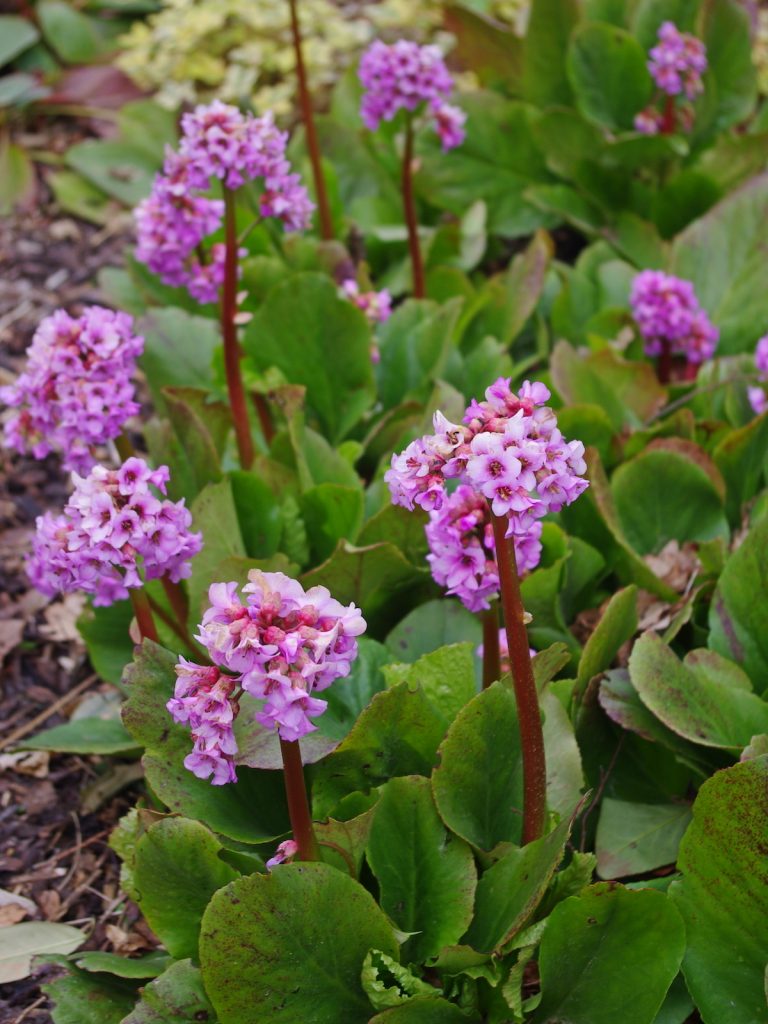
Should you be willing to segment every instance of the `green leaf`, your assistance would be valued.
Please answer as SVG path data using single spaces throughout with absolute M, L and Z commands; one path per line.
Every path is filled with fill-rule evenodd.
M 394 407 L 410 396 L 425 398 L 435 378 L 441 376 L 451 347 L 453 333 L 462 303 L 460 299 L 455 298 L 440 306 L 433 302 L 410 299 L 397 308 L 389 319 L 376 333 L 381 358 L 375 369 L 378 394 L 385 409 Z
M 481 194 L 488 208 L 488 231 L 510 237 L 524 236 L 537 228 L 551 224 L 552 220 L 522 198 L 529 184 L 549 177 L 531 130 L 536 119 L 535 111 L 523 104 L 509 101 L 494 93 L 478 92 L 464 95 L 460 104 L 467 114 L 467 136 L 463 144 L 451 153 L 451 160 L 446 160 L 437 140 L 431 137 L 433 133 L 424 133 L 419 143 L 422 160 L 416 179 L 417 192 L 430 204 L 462 217 Z
M 593 677 L 609 668 L 619 650 L 634 634 L 637 628 L 637 586 L 629 586 L 617 592 L 612 596 L 595 628 L 586 643 L 579 663 L 577 679 L 577 693 L 582 694 Z
M 388 687 L 404 681 L 414 686 L 420 686 L 432 703 L 436 712 L 443 720 L 446 728 L 451 723 L 462 708 L 475 696 L 477 689 L 473 648 L 469 643 L 446 645 L 423 656 L 414 663 L 403 663 L 386 666 L 384 672 Z
M 94 21 L 61 0 L 39 0 L 36 11 L 45 41 L 64 62 L 75 64 L 88 63 L 94 60 L 105 48 Z
M 685 1024 L 689 1019 L 695 1008 L 689 994 L 682 974 L 679 974 L 668 991 L 666 998 L 652 1024 Z
M 427 569 L 414 567 L 392 543 L 381 543 L 358 548 L 342 539 L 328 560 L 300 577 L 305 589 L 318 585 L 326 586 L 338 601 L 344 604 L 353 602 L 364 610 L 369 627 L 376 629 L 403 608 L 404 602 L 413 603 L 418 597 L 418 584 L 426 583 Z
M 374 948 L 396 959 L 398 948 L 391 926 L 368 892 L 346 874 L 321 863 L 286 864 L 268 875 L 253 875 L 237 880 L 215 895 L 204 917 L 201 939 L 201 962 L 205 986 L 221 1024 L 250 1024 L 257 1020 L 279 1024 L 310 1020 L 315 1024 L 360 1024 L 370 1015 L 370 1004 L 359 979 L 366 955 Z
M 547 804 L 551 810 L 562 815 L 568 814 L 585 786 L 580 750 L 574 734 L 574 729 L 568 714 L 558 698 L 551 692 L 547 691 L 541 696 L 540 701 L 544 716 L 543 730 L 547 767 Z M 536 661 L 543 656 L 538 655 L 534 662 L 534 673 L 536 676 Z
M 174 689 L 176 655 L 145 640 L 133 663 L 126 668 L 125 681 L 129 695 L 123 710 L 123 722 L 133 737 L 146 748 L 143 762 L 148 783 L 155 795 L 174 812 L 202 821 L 215 831 L 234 839 L 254 843 L 263 842 L 284 834 L 289 828 L 280 773 L 238 767 L 238 782 L 219 787 L 212 786 L 208 780 L 198 779 L 182 764 L 192 745 L 189 730 L 173 722 L 165 706 Z
M 562 859 L 572 820 L 572 816 L 563 820 L 551 833 L 522 847 L 509 850 L 481 876 L 477 889 L 474 920 L 466 935 L 466 942 L 479 951 L 498 951 L 526 925 L 542 899 L 559 863 Z
M 510 28 L 485 16 L 482 11 L 473 10 L 461 3 L 448 3 L 444 12 L 446 27 L 457 40 L 454 52 L 462 66 L 473 67 L 483 85 L 505 84 L 513 94 L 519 91 L 522 63 L 522 41 Z
M 71 952 L 85 941 L 85 934 L 78 929 L 68 925 L 44 921 L 46 922 L 25 922 L 10 925 L 0 929 L 0 984 L 5 984 L 25 978 L 30 974 L 33 957 L 52 953 L 63 954 Z
M 126 730 L 120 721 L 93 717 L 86 717 L 73 720 L 65 724 L 48 729 L 22 742 L 18 746 L 23 749 L 55 751 L 61 753 L 73 753 L 85 755 L 114 755 L 135 753 L 141 749 Z
M 429 775 L 436 760 L 438 746 L 443 734 L 442 724 L 434 713 L 433 706 L 420 688 L 411 688 L 406 682 L 376 694 L 362 713 L 347 736 L 333 753 L 313 769 L 313 806 L 316 817 L 322 818 L 333 812 L 341 799 L 349 793 L 368 791 L 395 776 L 415 774 Z
M 8 141 L 5 135 L 0 140 L 0 214 L 7 216 L 16 205 L 25 203 L 34 195 L 35 183 L 35 171 L 31 160 L 26 150 L 15 144 Z
M 0 68 L 8 63 L 25 50 L 34 44 L 39 38 L 39 33 L 32 21 L 27 18 L 8 14 L 3 14 L 0 18 Z
M 347 735 L 361 713 L 370 703 L 374 695 L 385 688 L 386 683 L 382 669 L 390 660 L 390 655 L 386 648 L 376 641 L 362 636 L 358 641 L 358 657 L 353 663 L 349 675 L 324 692 L 324 698 L 328 703 L 328 707 L 320 722 L 323 734 L 340 740 Z
M 765 856 L 765 824 L 768 819 L 768 760 L 765 756 L 722 770 L 702 786 L 693 809 L 693 821 L 681 844 L 678 863 L 684 877 L 670 888 L 670 895 L 684 918 L 688 940 L 683 969 L 687 985 L 706 1024 L 760 1024 L 766 1013 L 764 981 L 768 927 L 768 866 Z
M 765 453 L 768 448 L 768 414 L 763 414 L 742 427 L 733 431 L 721 440 L 712 453 L 714 461 L 724 478 L 727 486 L 726 501 L 726 509 L 729 521 L 733 527 L 740 525 L 743 505 L 755 496 L 764 477 L 764 461 Z
M 707 125 L 711 132 L 720 131 L 747 118 L 754 109 L 757 98 L 757 84 L 755 67 L 752 60 L 752 45 L 749 13 L 738 3 L 733 0 L 710 0 L 702 4 L 700 36 L 706 47 L 708 69 L 705 78 L 715 81 L 715 105 L 711 124 Z
M 459 713 L 440 747 L 440 762 L 432 777 L 433 789 L 438 810 L 446 825 L 457 834 L 481 850 L 491 851 L 501 842 L 519 842 L 521 833 L 522 779 L 519 732 L 514 694 L 503 683 L 497 682 L 478 695 Z
M 237 470 L 229 474 L 233 500 L 246 554 L 249 558 L 262 559 L 269 558 L 277 552 L 283 527 L 282 517 L 279 504 L 272 488 L 257 472 Z
M 439 952 L 442 947 L 457 942 L 471 921 L 477 875 L 471 848 L 460 839 L 448 833 L 435 808 L 429 779 L 418 776 L 391 779 L 384 787 L 374 812 L 366 855 L 371 868 L 379 883 L 380 905 L 401 931 L 414 934 L 403 944 L 402 955 L 409 962 L 420 963 Z
M 209 585 L 214 582 L 227 582 L 215 576 L 217 567 L 230 558 L 245 558 L 247 553 L 241 530 L 234 498 L 233 485 L 229 478 L 208 484 L 193 501 L 191 507 L 194 529 L 203 532 L 203 548 L 192 561 L 192 572 L 188 582 L 190 619 L 195 626 L 199 621 L 203 609 L 207 604 L 207 596 Z
M 715 207 L 684 230 L 673 242 L 670 272 L 692 281 L 698 299 L 720 330 L 718 355 L 753 351 L 756 338 L 761 336 L 768 321 L 768 292 L 760 286 L 764 267 L 763 243 L 764 235 L 759 226 L 768 215 L 768 175 L 763 174 L 734 191 Z
M 523 96 L 537 106 L 570 105 L 572 98 L 571 89 L 566 72 L 566 55 L 570 36 L 579 19 L 580 13 L 578 0 L 539 0 L 531 9 L 530 19 L 525 36 L 523 56 Z
M 67 965 L 68 974 L 40 987 L 52 1002 L 51 1020 L 56 1024 L 121 1024 L 134 1007 L 137 994 L 136 983 L 105 974 L 95 975 Z
M 101 679 L 119 686 L 125 665 L 133 658 L 134 645 L 129 636 L 129 629 L 133 614 L 132 607 L 129 601 L 121 601 L 107 607 L 88 607 L 78 619 L 77 628 L 86 645 L 92 666 Z
M 662 723 L 687 740 L 700 745 L 740 751 L 756 733 L 768 732 L 768 705 L 753 693 L 731 686 L 727 677 L 720 681 L 696 673 L 684 663 L 680 662 L 668 646 L 656 634 L 646 633 L 635 643 L 629 662 L 630 678 L 642 701 Z
M 686 804 L 639 804 L 604 797 L 601 806 L 596 840 L 597 866 L 599 875 L 606 879 L 642 874 L 675 862 L 680 841 L 691 819 L 690 807 Z
M 135 852 L 134 883 L 139 894 L 139 906 L 151 927 L 175 959 L 197 958 L 200 923 L 207 904 L 217 890 L 240 875 L 221 859 L 222 845 L 202 823 L 184 818 L 171 817 L 157 822 L 138 841 Z
M 82 219 L 100 225 L 105 225 L 110 218 L 114 204 L 104 192 L 74 172 L 64 170 L 51 172 L 46 179 L 52 189 L 56 202 L 61 209 Z M 102 273 L 108 277 L 118 268 L 103 268 Z
M 379 1010 L 403 1004 L 415 996 L 432 996 L 435 988 L 414 975 L 409 969 L 402 966 L 394 960 L 377 950 L 371 950 L 365 959 L 361 977 L 363 987 L 375 1009 Z
M 117 954 L 98 951 L 84 951 L 86 952 L 71 954 L 70 959 L 80 970 L 90 973 L 107 973 L 119 978 L 144 980 L 154 978 L 163 972 L 173 960 L 161 950 L 136 958 L 129 958 Z
M 421 566 L 428 549 L 424 528 L 427 517 L 421 510 L 410 511 L 390 503 L 365 522 L 358 537 L 358 542 L 362 547 L 383 542 L 392 542 L 414 565 Z
M 313 558 L 317 561 L 322 561 L 330 557 L 340 541 L 355 542 L 362 524 L 363 518 L 364 495 L 360 487 L 351 487 L 333 483 L 322 483 L 304 492 L 299 501 L 305 522 Z
M 414 662 L 425 654 L 451 643 L 466 641 L 476 646 L 482 642 L 482 628 L 476 616 L 466 610 L 457 600 L 433 600 L 420 605 L 411 612 L 391 631 L 386 640 L 386 645 L 398 661 Z
M 175 435 L 169 446 L 167 461 L 171 470 L 170 490 L 173 497 L 184 496 L 190 502 L 206 484 L 220 480 L 222 475 L 220 456 L 227 434 L 231 428 L 231 414 L 228 406 L 222 403 L 208 401 L 209 393 L 201 389 L 165 387 L 163 391 L 163 403 Z
M 722 486 L 722 478 L 704 453 L 690 442 L 677 441 L 678 451 L 655 446 L 667 443 L 662 439 L 619 467 L 612 478 L 611 487 L 620 524 L 630 544 L 641 554 L 656 553 L 669 541 L 705 541 L 729 534 L 724 512 L 722 490 L 712 478 L 712 469 L 717 475 L 717 480 Z
M 244 344 L 247 352 L 262 371 L 275 365 L 292 383 L 306 386 L 307 405 L 315 414 L 324 432 L 333 444 L 341 441 L 372 403 L 374 390 L 370 356 L 370 334 L 364 315 L 348 302 L 340 298 L 332 281 L 324 275 L 308 273 L 294 275 L 271 290 L 264 303 L 246 330 Z
M 554 1024 L 558 1020 L 573 1024 L 652 1024 L 669 988 L 679 969 L 685 948 L 685 932 L 680 916 L 664 894 L 650 890 L 631 891 L 608 884 L 598 884 L 558 905 L 550 915 L 539 953 L 542 1000 L 532 1019 L 533 1024 Z
M 573 33 L 568 50 L 567 67 L 568 77 L 574 92 L 578 109 L 587 118 L 613 130 L 632 129 L 635 114 L 650 100 L 653 84 L 647 65 L 647 55 L 634 37 L 628 32 L 616 26 L 595 22 L 582 25 Z
M 220 344 L 219 330 L 215 322 L 207 318 L 192 315 L 178 308 L 154 309 L 140 319 L 138 326 L 145 340 L 144 350 L 140 363 L 149 383 L 154 404 L 161 411 L 164 407 L 163 389 L 167 387 L 186 388 L 200 388 L 212 383 L 212 363 L 214 355 Z
M 67 150 L 65 159 L 68 166 L 110 196 L 129 206 L 135 205 L 149 194 L 155 174 L 159 168 L 159 159 L 153 159 L 142 149 L 120 141 L 105 141 L 87 140 L 76 144 Z M 192 344 L 189 336 L 186 344 Z
M 159 977 L 142 988 L 141 997 L 134 1010 L 120 1024 L 195 1024 L 214 1020 L 213 1009 L 204 989 L 200 970 L 187 959 L 173 964 Z
M 765 581 L 768 576 L 768 517 L 764 517 L 753 525 L 744 541 L 729 558 L 720 577 L 711 602 L 709 616 L 710 635 L 709 644 L 713 649 L 737 662 L 745 669 L 755 685 L 763 689 L 768 678 L 768 636 L 765 628 L 766 616 Z M 766 731 L 756 728 L 752 732 Z
M 424 997 L 420 996 L 412 999 L 400 1006 L 394 1007 L 377 1014 L 369 1020 L 368 1024 L 471 1024 L 479 1018 L 468 1017 L 457 1005 L 439 997 Z

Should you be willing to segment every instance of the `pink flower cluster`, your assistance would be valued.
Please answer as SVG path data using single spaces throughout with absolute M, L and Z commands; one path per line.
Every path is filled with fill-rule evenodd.
M 313 205 L 297 174 L 292 173 L 285 155 L 288 136 L 276 128 L 271 112 L 258 119 L 218 100 L 200 107 L 182 117 L 182 136 L 178 152 L 168 150 L 162 174 L 156 176 L 150 196 L 139 204 L 135 212 L 138 238 L 137 257 L 168 285 L 185 287 L 201 303 L 216 301 L 224 274 L 224 244 L 216 243 L 208 254 L 200 254 L 201 241 L 221 228 L 225 203 L 201 194 L 211 189 L 214 179 L 221 180 L 226 188 L 235 189 L 247 182 L 262 178 L 264 188 L 259 199 L 261 216 L 280 219 L 287 230 L 302 230 L 309 225 Z
M 391 296 L 388 290 L 384 289 L 378 292 L 374 290 L 363 292 L 355 279 L 346 279 L 341 286 L 341 295 L 362 310 L 371 324 L 383 323 L 391 316 Z
M 193 750 L 184 760 L 185 767 L 198 777 L 204 779 L 211 776 L 212 785 L 222 785 L 237 780 L 233 759 L 237 746 L 233 731 L 233 724 L 239 710 L 235 691 L 238 684 L 234 678 L 223 673 L 216 666 L 199 666 L 181 657 L 176 669 L 177 679 L 173 696 L 167 703 L 167 708 L 175 722 L 189 725 L 194 743 Z
M 206 734 L 195 735 L 195 755 L 187 766 L 197 774 L 214 772 L 214 781 L 229 781 L 229 768 L 214 765 L 210 758 L 230 761 L 236 751 L 230 738 L 231 723 L 238 710 L 234 691 L 245 692 L 264 702 L 255 719 L 266 728 L 276 729 L 282 740 L 295 741 L 317 728 L 311 720 L 324 712 L 327 702 L 312 695 L 328 688 L 334 680 L 347 676 L 357 655 L 357 638 L 367 626 L 355 605 L 343 606 L 322 586 L 305 591 L 299 583 L 283 574 L 251 570 L 243 604 L 235 582 L 213 584 L 209 590 L 210 607 L 206 610 L 197 637 L 216 665 L 232 674 L 216 693 L 216 701 L 205 705 Z M 182 662 L 178 670 L 181 684 L 168 708 L 178 722 L 186 711 L 173 701 L 185 698 L 187 685 L 198 687 L 190 696 L 196 701 L 201 679 L 210 680 L 210 687 L 217 685 L 212 675 L 202 675 L 209 670 Z M 222 741 L 209 731 L 221 715 Z M 218 697 L 226 691 L 226 700 Z
M 708 66 L 705 46 L 703 42 L 691 34 L 680 32 L 673 22 L 667 21 L 660 26 L 658 33 L 658 44 L 650 50 L 648 67 L 657 87 L 669 96 L 676 96 L 683 93 L 691 101 L 703 91 L 702 77 Z
M 131 381 L 137 358 L 143 350 L 143 338 L 134 334 L 132 318 L 127 314 L 93 306 L 86 309 L 80 317 L 74 319 L 61 309 L 41 322 L 30 345 L 26 369 L 14 384 L 0 389 L 0 400 L 19 410 L 5 425 L 5 445 L 40 458 L 55 450 L 62 454 L 65 468 L 85 474 L 94 465 L 93 447 L 119 435 L 126 420 L 139 411 Z
M 661 271 L 645 270 L 635 276 L 632 286 L 630 299 L 633 315 L 645 342 L 645 353 L 653 357 L 661 355 L 666 345 L 673 354 L 684 355 L 690 364 L 702 363 L 713 356 L 719 337 L 719 331 L 711 322 L 706 312 L 700 307 L 691 283 Z
M 278 846 L 275 855 L 267 861 L 265 867 L 269 870 L 278 865 L 291 860 L 295 857 L 299 850 L 298 845 L 293 839 L 282 841 Z
M 466 116 L 461 109 L 446 102 L 453 90 L 453 81 L 439 48 L 433 45 L 421 46 L 412 41 L 400 40 L 389 46 L 377 40 L 364 52 L 359 69 L 359 78 L 365 90 L 361 107 L 361 118 L 368 129 L 376 130 L 382 120 L 391 121 L 400 110 L 415 112 L 423 103 L 427 105 L 444 150 L 448 150 L 461 144 L 465 138 L 464 125 Z
M 761 381 L 768 381 L 768 335 L 761 338 L 757 344 L 755 354 L 755 365 Z M 748 397 L 753 410 L 759 416 L 768 409 L 768 398 L 764 387 L 756 386 L 748 388 Z
M 425 528 L 430 551 L 427 557 L 434 580 L 450 594 L 458 597 L 468 610 L 475 612 L 489 607 L 491 601 L 498 595 L 499 579 L 494 553 L 494 540 L 487 500 L 470 486 L 462 483 L 443 503 L 440 509 L 430 512 L 430 521 Z M 508 536 L 513 536 L 518 574 L 523 574 L 535 568 L 541 557 L 541 522 L 533 519 L 522 532 L 512 534 L 513 525 L 511 521 Z
M 445 482 L 451 478 L 461 478 L 489 501 L 494 515 L 511 517 L 514 534 L 527 533 L 532 522 L 571 503 L 586 489 L 584 447 L 580 441 L 567 442 L 558 430 L 554 411 L 545 405 L 551 394 L 543 384 L 526 382 L 516 395 L 512 392 L 509 379 L 499 378 L 486 392 L 484 402 L 471 401 L 461 425 L 450 423 L 439 411 L 434 418 L 435 433 L 415 440 L 402 453 L 393 456 L 391 466 L 385 475 L 394 503 L 410 509 L 417 505 L 428 511 L 439 510 L 446 499 Z
M 190 533 L 191 516 L 182 499 L 176 503 L 156 496 L 153 487 L 164 494 L 169 474 L 165 465 L 152 471 L 142 459 L 131 457 L 117 471 L 96 465 L 86 478 L 73 474 L 74 490 L 61 515 L 48 513 L 37 519 L 33 549 L 27 563 L 27 572 L 34 585 L 47 595 L 78 590 L 94 595 L 94 604 L 104 606 L 127 597 L 129 589 L 143 586 L 142 574 L 148 580 L 167 575 L 174 583 L 190 575 L 189 561 L 202 547 L 201 533 Z

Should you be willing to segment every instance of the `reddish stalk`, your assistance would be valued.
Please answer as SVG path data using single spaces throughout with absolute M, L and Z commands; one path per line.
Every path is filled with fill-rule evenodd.
M 298 846 L 298 859 L 305 861 L 318 860 L 317 845 L 310 813 L 304 777 L 299 741 L 286 741 L 281 738 L 280 745 L 284 768 L 284 780 L 290 820 L 294 839 Z
M 166 576 L 161 577 L 162 586 L 170 604 L 174 614 L 180 624 L 185 625 L 187 621 L 189 609 L 187 597 L 179 583 L 175 583 Z
M 665 340 L 661 340 L 661 352 L 659 356 L 657 365 L 658 379 L 661 384 L 666 384 L 670 382 L 672 370 L 672 354 L 670 341 Z
M 221 295 L 220 308 L 226 378 L 241 467 L 249 470 L 254 458 L 254 449 L 247 409 L 246 397 L 240 369 L 240 351 L 235 320 L 237 309 L 237 273 L 238 245 L 236 231 L 234 191 L 224 187 L 225 214 L 225 272 Z
M 322 161 L 303 56 L 300 27 L 296 0 L 289 0 L 292 36 L 295 56 L 301 114 L 306 133 L 307 147 L 311 163 L 317 203 L 321 237 L 325 240 L 331 240 L 335 237 L 322 164 Z
M 661 134 L 672 134 L 676 129 L 676 113 L 674 97 L 668 95 L 665 100 L 661 128 Z
M 254 405 L 259 421 L 262 433 L 267 446 L 269 446 L 274 436 L 274 429 L 267 401 L 263 395 L 257 392 L 252 392 L 252 397 Z
M 483 637 L 483 665 L 482 688 L 485 689 L 501 677 L 499 634 L 499 624 L 497 606 L 493 603 L 490 608 L 482 612 Z
M 409 114 L 406 119 L 406 130 L 401 179 L 405 217 L 408 235 L 408 243 L 412 268 L 413 294 L 414 298 L 424 298 L 426 294 L 424 272 L 418 233 L 418 225 L 413 188 L 413 158 L 414 136 L 412 119 Z
M 508 524 L 507 518 L 491 515 L 500 585 L 501 602 L 506 633 L 519 721 L 523 767 L 523 818 L 522 843 L 527 844 L 543 835 L 546 818 L 546 766 L 541 717 L 531 661 L 513 542 L 505 537 Z
M 129 592 L 134 614 L 142 639 L 148 639 L 159 644 L 159 639 L 148 597 L 143 588 L 131 588 Z
M 698 374 L 699 364 L 687 360 L 683 375 L 685 381 L 696 381 Z

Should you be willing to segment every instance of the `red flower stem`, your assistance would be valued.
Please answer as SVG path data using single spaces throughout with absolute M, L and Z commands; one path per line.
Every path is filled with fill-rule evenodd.
M 274 428 L 270 414 L 268 403 L 263 395 L 257 392 L 252 392 L 253 403 L 258 417 L 263 436 L 268 447 L 274 438 Z
M 676 113 L 674 97 L 667 95 L 665 101 L 662 119 L 661 130 L 661 134 L 671 134 L 675 132 L 676 128 Z
M 406 119 L 406 130 L 402 169 L 402 188 L 405 218 L 407 227 L 409 249 L 412 268 L 413 290 L 413 296 L 420 299 L 426 296 L 424 272 L 418 233 L 418 224 L 413 189 L 413 156 L 414 136 L 412 119 L 409 114 Z
M 501 677 L 500 660 L 499 625 L 497 607 L 494 602 L 489 609 L 483 611 L 482 615 L 483 635 L 483 665 L 482 688 L 485 689 Z
M 523 765 L 523 818 L 522 843 L 526 844 L 542 836 L 546 819 L 546 766 L 541 717 L 531 661 L 513 542 L 505 537 L 509 519 L 491 513 L 500 586 L 501 602 L 510 658 L 515 696 L 517 705 Z
M 305 861 L 318 860 L 317 845 L 310 813 L 299 743 L 298 741 L 286 741 L 281 738 L 280 745 L 284 769 L 284 780 L 290 820 L 294 839 L 298 846 L 298 859 Z
M 688 360 L 684 370 L 684 381 L 695 381 L 697 378 L 699 368 L 699 364 L 689 361 Z
M 325 240 L 332 240 L 334 236 L 333 225 L 328 198 L 311 99 L 303 56 L 300 27 L 296 0 L 289 0 L 292 36 L 295 56 L 301 114 L 306 134 L 307 146 L 311 164 L 317 202 L 321 237 Z
M 186 625 L 189 610 L 187 597 L 179 583 L 175 583 L 167 576 L 162 576 L 161 581 L 164 590 L 175 616 L 181 625 Z
M 224 348 L 225 372 L 241 467 L 249 470 L 254 458 L 254 449 L 247 409 L 246 397 L 240 369 L 240 351 L 235 320 L 237 308 L 237 273 L 238 245 L 236 231 L 234 192 L 224 186 L 225 218 L 225 270 L 220 302 L 221 325 Z
M 148 597 L 143 588 L 131 588 L 129 592 L 134 614 L 142 639 L 148 639 L 159 644 L 159 639 Z
M 672 354 L 670 341 L 665 340 L 661 340 L 661 352 L 658 359 L 658 379 L 661 384 L 666 384 L 670 382 L 672 369 Z
M 153 615 L 166 624 L 175 634 L 178 638 L 189 650 L 197 655 L 198 650 L 192 637 L 184 624 L 179 622 L 170 614 L 152 597 L 148 595 L 148 602 Z M 207 662 L 203 655 L 200 660 Z

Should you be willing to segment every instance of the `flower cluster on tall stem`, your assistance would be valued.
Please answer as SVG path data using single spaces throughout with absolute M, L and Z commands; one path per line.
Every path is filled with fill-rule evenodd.
M 9 418 L 5 427 L 5 445 L 40 459 L 52 451 L 60 452 L 65 469 L 85 474 L 95 465 L 95 447 L 119 436 L 127 419 L 139 411 L 132 380 L 137 360 L 143 349 L 143 338 L 134 333 L 133 319 L 127 314 L 92 305 L 75 319 L 61 309 L 42 320 L 29 347 L 26 369 L 13 384 L 0 389 L 0 399 L 18 411 Z
M 501 378 L 486 390 L 484 401 L 471 401 L 461 425 L 449 422 L 439 411 L 434 418 L 434 433 L 415 440 L 402 453 L 394 455 L 385 477 L 394 503 L 411 509 L 418 505 L 434 515 L 430 526 L 438 539 L 449 529 L 470 531 L 479 522 L 475 505 L 460 486 L 457 498 L 448 497 L 447 482 L 456 479 L 488 503 L 498 582 L 519 717 L 524 779 L 523 842 L 531 841 L 543 833 L 546 808 L 546 771 L 540 714 L 531 665 L 515 550 L 515 537 L 531 536 L 535 545 L 534 523 L 549 512 L 556 512 L 576 499 L 586 489 L 584 447 L 580 441 L 566 441 L 558 430 L 555 412 L 545 404 L 551 395 L 543 384 L 525 382 L 517 393 L 512 392 L 510 379 Z M 452 573 L 455 589 L 480 608 L 487 599 L 487 566 L 479 565 L 486 545 L 467 545 L 469 564 L 464 564 L 462 555 L 440 568 Z M 453 502 L 468 518 L 452 523 Z M 444 525 L 438 515 L 447 506 Z M 485 634 L 490 637 L 491 621 Z
M 264 703 L 254 717 L 261 725 L 278 733 L 284 765 L 287 796 L 293 831 L 302 859 L 314 859 L 314 840 L 306 795 L 298 740 L 317 728 L 313 720 L 323 713 L 328 703 L 313 695 L 327 689 L 335 680 L 347 676 L 357 655 L 357 639 L 365 630 L 366 624 L 355 605 L 343 606 L 323 586 L 304 591 L 300 583 L 280 573 L 251 571 L 241 599 L 237 583 L 214 583 L 209 590 L 210 605 L 205 613 L 196 638 L 206 649 L 215 668 L 196 667 L 182 658 L 177 669 L 179 680 L 168 709 L 176 721 L 190 723 L 195 745 L 184 764 L 197 775 L 219 784 L 237 780 L 233 761 L 238 749 L 231 729 L 239 710 L 239 698 L 244 692 Z
M 666 21 L 659 28 L 657 45 L 650 50 L 648 68 L 660 95 L 661 102 L 657 101 L 642 110 L 635 118 L 635 129 L 644 134 L 671 134 L 680 127 L 690 131 L 693 123 L 693 108 L 689 103 L 704 91 L 702 77 L 708 66 L 705 44 L 690 33 L 682 33 L 672 21 Z M 684 97 L 688 102 L 679 102 Z
M 460 108 L 447 102 L 453 91 L 453 81 L 438 46 L 424 46 L 405 40 L 400 40 L 389 46 L 377 40 L 364 52 L 359 69 L 359 77 L 364 89 L 361 107 L 361 118 L 369 130 L 375 131 L 382 120 L 390 121 L 401 111 L 405 112 L 405 136 L 402 163 L 401 183 L 413 279 L 413 295 L 419 299 L 426 295 L 423 263 L 418 233 L 418 223 L 413 184 L 414 148 L 414 117 L 423 112 L 430 118 L 445 151 L 460 145 L 465 138 L 464 125 L 466 116 Z
M 764 382 L 768 381 L 768 336 L 763 336 L 757 343 L 754 359 L 756 369 L 760 380 Z M 750 386 L 748 390 L 748 398 L 754 412 L 759 416 L 768 409 L 768 397 L 764 386 Z
M 692 284 L 688 281 L 660 271 L 646 270 L 636 275 L 632 284 L 630 300 L 633 315 L 643 338 L 646 356 L 658 357 L 658 375 L 661 382 L 666 383 L 671 379 L 673 356 L 683 356 L 686 360 L 686 376 L 693 377 L 699 365 L 713 356 L 719 337 L 719 331 L 711 322 L 705 310 L 700 306 Z

